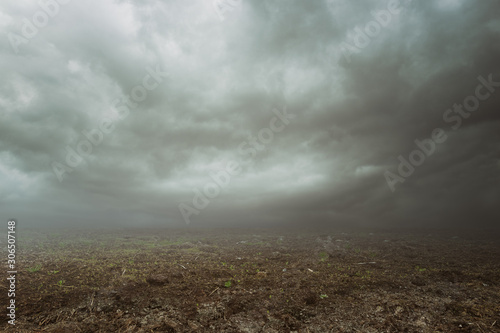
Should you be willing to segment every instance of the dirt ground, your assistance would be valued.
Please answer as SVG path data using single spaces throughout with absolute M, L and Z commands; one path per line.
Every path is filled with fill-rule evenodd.
M 424 230 L 398 232 L 347 230 L 315 231 L 251 229 L 180 229 L 121 229 L 65 231 L 57 230 L 25 230 L 17 228 L 17 255 L 16 326 L 8 325 L 6 314 L 0 317 L 0 328 L 5 332 L 331 332 L 500 332 L 500 246 L 498 233 Z M 7 280 L 2 277 L 0 287 L 2 309 L 7 307 Z M 6 259 L 6 237 L 1 234 L 1 246 Z

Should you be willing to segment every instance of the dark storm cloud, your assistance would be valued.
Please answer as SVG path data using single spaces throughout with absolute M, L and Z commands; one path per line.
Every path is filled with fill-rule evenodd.
M 176 1 L 137 1 L 43 2 L 52 5 L 52 14 L 34 36 L 20 40 L 26 27 L 43 8 L 35 2 L 28 4 L 7 3 L 0 5 L 1 28 L 5 35 L 1 44 L 0 117 L 0 202 L 3 219 L 15 217 L 29 225 L 185 225 L 178 204 L 185 204 L 198 212 L 189 216 L 194 225 L 334 224 L 456 226 L 495 226 L 498 219 L 500 173 L 499 115 L 500 91 L 495 91 L 455 130 L 442 118 L 446 111 L 475 93 L 479 77 L 500 82 L 499 44 L 500 26 L 495 1 L 442 0 L 430 2 L 406 1 L 251 1 L 232 2 Z M 387 170 L 398 175 L 399 155 L 407 159 L 416 146 L 414 141 L 430 138 L 435 127 L 444 129 L 447 139 L 392 192 L 384 175 Z M 79 142 L 86 139 L 82 132 L 98 129 L 103 119 L 111 119 L 114 129 L 76 166 L 59 181 L 53 169 L 54 162 L 67 166 L 67 146 L 76 151 Z M 195 192 L 213 181 L 211 175 L 223 172 L 229 161 L 239 162 L 241 169 L 205 207 L 194 207 Z M 154 70 L 169 74 L 122 118 L 115 113 Z M 273 140 L 250 153 L 252 136 L 256 140 L 276 115 L 284 110 L 295 116 L 281 131 L 273 131 Z M 386 22 L 371 38 L 367 45 L 359 45 L 359 35 L 384 10 Z

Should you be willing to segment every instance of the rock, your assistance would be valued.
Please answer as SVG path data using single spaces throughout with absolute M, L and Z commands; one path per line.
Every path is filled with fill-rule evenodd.
M 146 282 L 152 285 L 161 285 L 159 286 L 169 283 L 169 279 L 168 276 L 164 275 L 151 275 L 153 276 L 149 276 L 146 280 Z
M 175 330 L 178 326 L 178 324 L 173 320 L 169 319 L 165 319 L 165 321 L 164 322 L 167 327 Z
M 189 320 L 188 321 L 188 325 L 192 331 L 195 331 L 197 330 L 202 327 L 197 323 L 193 321 Z

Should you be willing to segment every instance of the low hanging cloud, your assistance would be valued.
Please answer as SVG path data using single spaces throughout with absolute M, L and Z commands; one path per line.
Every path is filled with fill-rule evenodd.
M 378 1 L 256 1 L 237 0 L 195 1 L 85 1 L 43 0 L 39 2 L 7 2 L 0 4 L 1 56 L 0 103 L 0 215 L 3 220 L 14 217 L 27 226 L 51 226 L 228 226 L 349 225 L 378 226 L 497 227 L 500 180 L 500 87 L 500 24 L 494 0 Z M 293 115 L 288 124 L 271 122 L 276 113 Z

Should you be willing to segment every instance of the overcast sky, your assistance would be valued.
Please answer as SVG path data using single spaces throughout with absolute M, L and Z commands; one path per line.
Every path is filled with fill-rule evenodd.
M 222 0 L 218 1 L 50 1 L 1 1 L 0 6 L 0 109 L 0 219 L 16 218 L 25 226 L 209 226 L 319 225 L 497 227 L 500 221 L 500 83 L 500 44 L 500 14 L 497 0 L 378 1 L 344 0 L 279 1 Z

